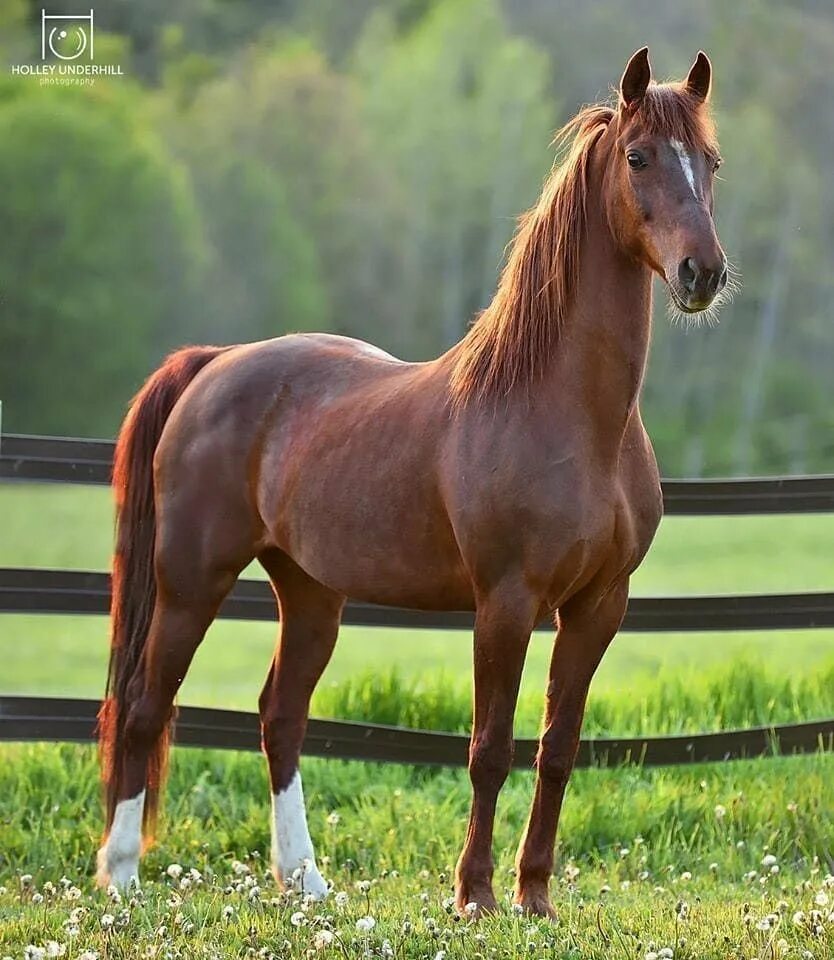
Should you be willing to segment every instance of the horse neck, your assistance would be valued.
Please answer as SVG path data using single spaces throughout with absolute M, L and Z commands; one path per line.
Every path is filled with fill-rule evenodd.
M 546 392 L 555 391 L 564 400 L 579 403 L 604 432 L 615 433 L 617 427 L 624 428 L 637 404 L 646 366 L 651 332 L 651 273 L 647 268 L 622 252 L 612 236 L 603 204 L 604 156 L 592 158 L 590 174 L 585 228 L 580 250 L 579 272 L 571 306 L 566 313 L 559 349 L 550 364 L 540 388 Z

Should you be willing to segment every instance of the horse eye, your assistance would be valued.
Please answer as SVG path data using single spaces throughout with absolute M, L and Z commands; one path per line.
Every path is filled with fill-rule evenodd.
M 712 161 L 712 169 L 713 173 L 717 172 L 724 160 L 720 157 L 715 157 Z
M 636 151 L 629 151 L 626 156 L 627 162 L 632 169 L 640 169 L 648 165 L 642 154 Z

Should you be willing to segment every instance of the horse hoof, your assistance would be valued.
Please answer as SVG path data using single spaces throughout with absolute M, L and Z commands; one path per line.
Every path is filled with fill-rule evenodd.
M 535 890 L 522 890 L 517 893 L 514 902 L 521 907 L 524 913 L 528 915 L 547 918 L 553 921 L 558 917 L 550 901 L 547 888 Z
M 138 856 L 127 855 L 122 857 L 118 855 L 119 851 L 109 851 L 107 843 L 98 850 L 97 857 L 96 883 L 98 887 L 103 888 L 114 886 L 121 891 L 127 891 L 132 885 L 139 887 L 139 867 Z
M 315 863 L 308 861 L 302 866 L 297 868 L 291 875 L 283 876 L 283 871 L 278 867 L 274 867 L 273 871 L 280 888 L 300 894 L 315 901 L 320 901 L 326 898 L 329 892 L 328 884 L 322 876 Z
M 458 890 L 456 897 L 456 907 L 460 915 L 467 919 L 476 920 L 487 914 L 498 912 L 498 905 L 491 888 L 489 885 Z
M 293 880 L 293 887 L 305 896 L 317 901 L 321 901 L 327 897 L 329 890 L 327 883 L 315 866 L 306 870 L 301 881 Z

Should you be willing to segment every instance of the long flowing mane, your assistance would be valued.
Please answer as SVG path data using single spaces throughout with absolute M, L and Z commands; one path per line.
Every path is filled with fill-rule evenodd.
M 563 161 L 554 166 L 535 205 L 521 216 L 493 301 L 479 316 L 459 345 L 451 380 L 451 402 L 457 409 L 468 402 L 507 397 L 516 386 L 533 383 L 557 347 L 578 278 L 580 247 L 586 219 L 590 150 L 618 113 L 611 104 L 602 103 L 586 106 L 557 133 L 554 143 L 569 145 Z M 695 148 L 716 151 L 713 125 L 701 102 L 689 94 L 682 83 L 650 84 L 638 110 L 646 131 L 661 134 Z

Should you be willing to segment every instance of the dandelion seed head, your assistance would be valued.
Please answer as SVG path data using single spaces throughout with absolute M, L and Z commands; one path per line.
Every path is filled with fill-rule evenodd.
M 329 946 L 334 942 L 335 936 L 333 932 L 326 929 L 322 929 L 317 932 L 314 938 L 314 945 L 316 949 L 320 950 Z

